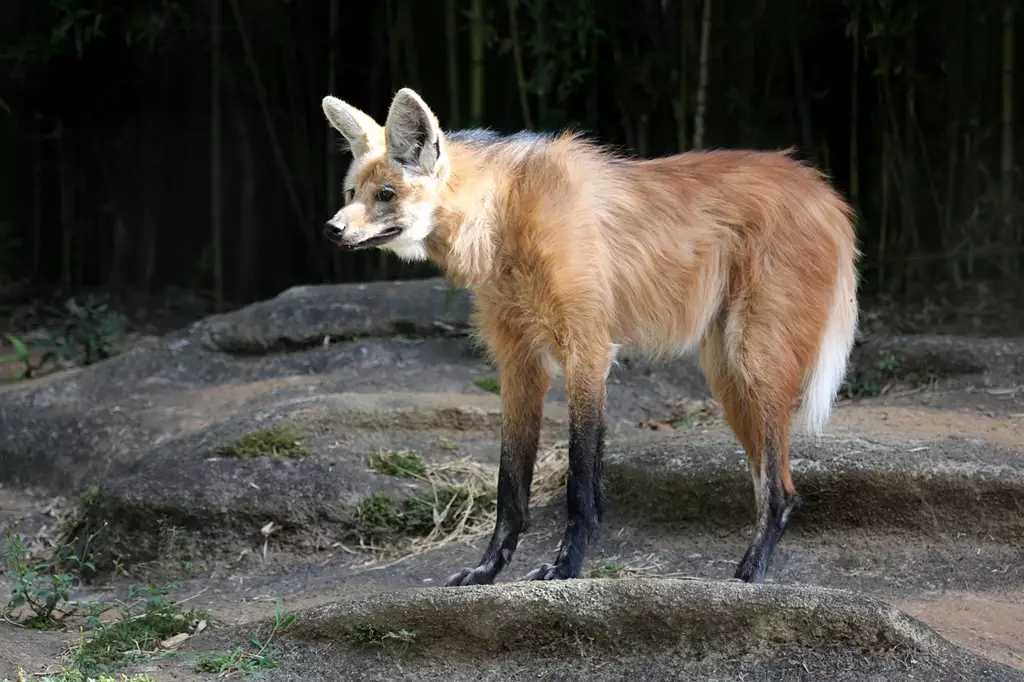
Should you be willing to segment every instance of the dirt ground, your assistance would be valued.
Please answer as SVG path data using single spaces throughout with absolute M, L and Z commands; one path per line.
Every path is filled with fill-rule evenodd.
M 316 424 L 316 457 L 328 463 L 315 476 L 341 471 L 362 491 L 364 474 L 336 465 L 347 451 L 414 445 L 432 456 L 449 456 L 431 444 L 454 441 L 482 462 L 497 462 L 496 431 L 486 393 L 472 386 L 472 379 L 491 372 L 481 361 L 452 350 L 450 341 L 366 340 L 345 342 L 331 361 L 323 350 L 295 352 L 280 360 L 225 358 L 226 378 L 204 379 L 185 356 L 153 388 L 101 401 L 105 379 L 93 368 L 56 369 L 26 383 L 0 379 L 0 413 L 31 402 L 66 405 L 73 418 L 81 410 L 152 419 L 152 430 L 131 436 L 132 423 L 115 422 L 127 445 L 144 444 L 155 449 L 132 460 L 117 460 L 143 483 L 152 483 L 146 461 L 180 461 L 179 449 L 161 455 L 158 433 L 201 463 L 205 449 L 230 429 L 251 428 L 247 419 L 278 413 L 323 394 L 368 391 L 384 384 L 398 396 L 431 396 L 431 391 L 470 396 L 447 412 L 474 415 L 472 425 L 423 427 L 423 413 L 390 412 L 377 401 L 354 407 L 334 424 Z M 846 588 L 878 596 L 931 626 L 953 643 L 1024 671 L 1024 545 L 986 536 L 986 530 L 1013 519 L 965 518 L 958 527 L 917 531 L 854 527 L 825 532 L 795 527 L 783 540 L 768 580 Z M 194 605 L 212 610 L 219 624 L 241 626 L 272 616 L 278 598 L 292 611 L 316 607 L 342 597 L 437 584 L 450 573 L 477 560 L 487 538 L 447 546 L 396 562 L 338 543 L 304 551 L 270 537 L 266 543 L 247 541 L 225 532 L 225 555 L 205 562 L 202 570 L 163 576 L 166 566 L 133 567 L 126 578 L 79 587 L 78 596 L 123 596 L 128 583 L 173 576 Z M 880 459 L 908 454 L 935 455 L 935 473 L 972 464 L 997 470 L 1003 452 L 1024 455 L 1024 376 L 944 376 L 926 383 L 891 382 L 879 396 L 839 401 L 827 433 L 845 449 L 871 451 Z M 693 523 L 675 529 L 624 511 L 630 500 L 617 498 L 587 559 L 589 568 L 613 561 L 632 575 L 693 575 L 714 580 L 729 577 L 747 539 L 746 519 L 729 528 Z M 689 374 L 669 369 L 617 369 L 609 381 L 611 440 L 640 448 L 653 433 L 639 424 L 669 411 L 671 399 L 699 397 Z M 940 301 L 916 308 L 880 304 L 865 313 L 865 336 L 934 330 L 966 336 L 1024 335 L 1024 318 L 1008 313 L 1005 301 L 952 310 Z M 17 522 L 28 533 L 48 538 L 67 502 L 42 482 L 22 486 L 0 478 L 0 529 Z M 19 665 L 35 673 L 57 666 L 74 634 L 32 631 L 0 621 L 0 677 L 13 675 Z M 549 560 L 561 533 L 564 502 L 537 509 L 535 522 L 502 580 L 517 580 L 538 562 Z M 143 367 L 164 334 L 188 322 L 180 315 L 136 325 L 118 343 L 125 353 L 139 351 L 124 367 Z M 311 470 L 254 467 L 224 476 L 242 487 L 312 479 Z M 150 666 L 158 679 L 193 679 L 182 667 L 160 661 Z M 725 433 L 722 423 L 693 426 L 693 435 Z M 0 378 L 12 375 L 18 363 L 0 361 Z M 53 466 L 86 466 L 77 460 L 53 460 Z M 147 377 L 125 374 L 125 384 L 139 384 Z M 0 602 L 5 602 L 9 585 L 0 579 Z M 552 424 L 548 437 L 566 437 Z M 686 432 L 673 435 L 686 450 Z M 550 400 L 561 404 L 561 394 L 554 388 Z M 12 319 L 31 320 L 27 312 Z

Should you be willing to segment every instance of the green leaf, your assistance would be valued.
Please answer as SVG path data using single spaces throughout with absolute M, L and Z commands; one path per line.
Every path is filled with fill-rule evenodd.
M 16 336 L 8 334 L 7 337 L 12 346 L 19 355 L 23 357 L 27 357 L 29 353 L 27 345 Z

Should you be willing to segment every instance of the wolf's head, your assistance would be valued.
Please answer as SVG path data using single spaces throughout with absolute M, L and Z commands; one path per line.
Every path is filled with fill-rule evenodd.
M 424 241 L 434 228 L 434 212 L 450 171 L 444 136 L 435 116 L 419 95 L 405 87 L 394 96 L 383 128 L 369 116 L 349 104 L 330 96 L 323 98 L 322 106 L 330 124 L 344 136 L 354 157 L 344 179 L 344 205 L 325 225 L 325 235 L 338 246 L 348 249 L 386 248 L 406 260 L 422 260 L 428 257 Z

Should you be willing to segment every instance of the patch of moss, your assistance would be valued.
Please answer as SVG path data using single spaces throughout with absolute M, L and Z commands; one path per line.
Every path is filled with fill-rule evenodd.
M 241 460 L 248 460 L 260 457 L 283 458 L 296 458 L 308 456 L 308 452 L 302 443 L 300 434 L 293 428 L 285 426 L 276 426 L 246 434 L 236 441 L 219 446 L 216 450 L 216 454 L 223 457 L 229 457 Z
M 594 578 L 618 578 L 622 576 L 626 568 L 624 564 L 611 560 L 605 560 L 595 563 L 589 572 L 589 577 Z
M 426 473 L 426 467 L 421 457 L 414 451 L 405 449 L 394 451 L 381 451 L 370 456 L 369 463 L 372 470 L 379 474 L 400 477 L 423 477 Z
M 489 392 L 500 395 L 500 380 L 494 377 L 482 377 L 474 380 L 473 382 L 475 386 Z
M 438 446 L 442 451 L 451 452 L 457 451 L 460 447 L 460 444 L 441 438 L 438 443 Z
M 102 499 L 102 492 L 100 486 L 95 484 L 93 485 L 89 485 L 80 495 L 80 500 L 83 505 L 89 506 L 98 504 Z

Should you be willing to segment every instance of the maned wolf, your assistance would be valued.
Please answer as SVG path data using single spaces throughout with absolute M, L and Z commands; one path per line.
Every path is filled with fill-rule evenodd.
M 326 223 L 325 234 L 342 249 L 387 248 L 405 260 L 433 259 L 454 283 L 474 291 L 474 324 L 500 369 L 502 414 L 497 523 L 480 565 L 449 577 L 447 585 L 491 583 L 512 558 L 525 527 L 545 395 L 554 371 L 564 371 L 570 418 L 567 526 L 555 562 L 537 567 L 526 579 L 579 578 L 587 545 L 602 516 L 606 379 L 620 343 L 653 357 L 666 357 L 697 347 L 706 377 L 747 457 L 758 515 L 752 540 L 734 575 L 747 582 L 762 582 L 774 548 L 801 502 L 791 479 L 788 455 L 791 416 L 797 407 L 811 433 L 822 432 L 847 364 L 857 324 L 857 251 L 850 208 L 819 172 L 790 158 L 788 152 L 706 151 L 646 160 L 626 158 L 569 133 L 500 135 L 478 130 L 443 133 L 433 112 L 413 90 L 403 89 L 395 94 L 383 127 L 357 108 L 330 96 L 321 103 L 329 121 L 346 139 L 354 158 L 344 180 L 344 207 Z

